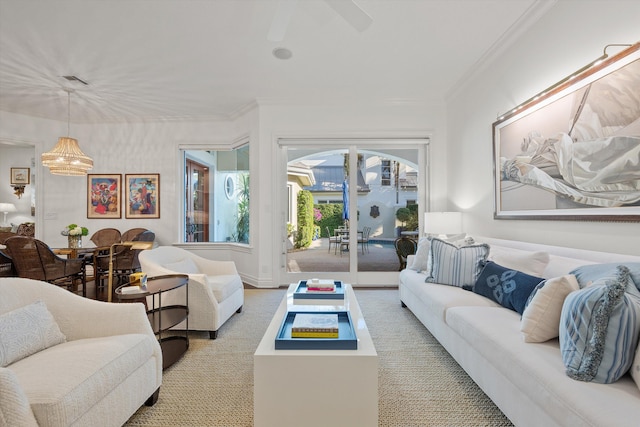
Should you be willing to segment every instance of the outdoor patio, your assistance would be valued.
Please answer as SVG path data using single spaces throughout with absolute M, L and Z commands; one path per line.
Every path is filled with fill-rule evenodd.
M 330 252 L 328 238 L 321 238 L 312 242 L 310 248 L 298 250 L 291 248 L 287 254 L 288 272 L 295 272 L 349 271 L 349 252 L 344 250 L 341 254 L 340 247 L 335 248 L 332 243 Z M 362 246 L 358 243 L 358 271 L 399 271 L 399 261 L 393 245 L 395 239 L 371 239 L 363 254 Z M 350 251 L 356 248 L 351 246 Z

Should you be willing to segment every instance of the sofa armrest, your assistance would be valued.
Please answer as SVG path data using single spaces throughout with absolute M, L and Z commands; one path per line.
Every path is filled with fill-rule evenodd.
M 14 373 L 10 369 L 0 367 L 0 425 L 12 426 L 37 427 L 38 424 L 32 411 L 27 397 L 21 387 Z

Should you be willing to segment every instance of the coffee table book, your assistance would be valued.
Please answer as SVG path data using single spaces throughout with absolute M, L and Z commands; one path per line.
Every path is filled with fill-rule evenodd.
M 344 300 L 344 287 L 341 281 L 334 281 L 335 287 L 335 292 L 307 292 L 307 280 L 300 280 L 294 291 L 293 296 L 294 301 L 314 299 L 323 300 Z
M 292 326 L 291 335 L 292 338 L 339 338 L 339 331 L 338 314 L 336 313 L 325 314 L 307 313 L 297 313 L 294 318 Z
M 289 311 L 284 318 L 275 339 L 275 350 L 302 350 L 306 349 L 313 350 L 357 350 L 357 337 L 349 311 L 343 311 L 311 312 L 315 315 L 322 314 L 337 314 L 338 320 L 338 338 L 330 338 L 304 337 L 300 338 L 292 337 L 292 330 L 295 317 L 298 313 L 306 314 L 310 312 L 303 312 Z

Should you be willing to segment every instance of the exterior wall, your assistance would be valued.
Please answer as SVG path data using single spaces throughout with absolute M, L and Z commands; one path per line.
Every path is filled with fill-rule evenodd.
M 464 225 L 466 232 L 508 239 L 636 255 L 640 254 L 638 239 L 640 227 L 637 223 L 616 223 L 560 221 L 493 220 L 493 189 L 492 124 L 500 114 L 564 78 L 601 55 L 605 45 L 612 43 L 634 43 L 640 40 L 638 21 L 640 14 L 640 2 L 622 1 L 558 1 L 551 10 L 513 44 L 507 48 L 490 64 L 465 83 L 449 100 L 447 108 L 448 124 L 448 168 L 447 172 L 449 197 L 448 209 L 465 211 Z

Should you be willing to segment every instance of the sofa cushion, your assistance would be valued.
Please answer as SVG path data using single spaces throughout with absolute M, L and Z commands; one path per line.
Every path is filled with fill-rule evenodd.
M 22 387 L 31 404 L 31 408 L 40 425 L 72 425 L 86 412 L 104 398 L 143 365 L 147 364 L 157 345 L 154 338 L 146 334 L 128 334 L 123 335 L 73 340 L 47 349 L 14 363 L 11 368 L 19 379 Z
M 490 261 L 486 263 L 473 287 L 473 291 L 478 294 L 486 297 L 495 301 L 504 307 L 515 311 L 522 314 L 527 301 L 534 288 L 544 280 L 543 278 L 532 276 L 519 271 L 506 268 L 494 262 Z
M 430 251 L 431 239 L 427 237 L 424 237 L 419 239 L 416 252 L 412 259 L 414 260 L 408 268 L 415 271 L 428 273 L 430 270 L 430 259 L 429 255 Z
M 579 381 L 593 381 L 599 383 L 610 383 L 616 381 L 628 371 L 632 364 L 640 330 L 640 293 L 631 279 L 629 269 L 624 266 L 618 266 L 615 277 L 604 277 L 594 281 L 592 285 L 571 294 L 566 298 L 561 314 L 560 341 L 563 362 L 568 376 Z
M 510 269 L 519 271 L 534 276 L 542 276 L 547 265 L 550 259 L 549 253 L 544 251 L 533 252 L 516 249 L 497 246 L 491 246 L 488 260 L 496 263 Z
M 474 285 L 485 261 L 489 253 L 489 245 L 485 244 L 476 244 L 460 247 L 437 238 L 433 238 L 431 246 L 432 269 L 426 280 L 428 282 L 457 286 L 457 287 L 470 286 Z
M 629 270 L 631 278 L 638 289 L 640 289 L 640 263 L 604 263 L 600 264 L 585 265 L 575 269 L 570 273 L 575 275 L 581 288 L 584 287 L 589 286 L 592 282 L 604 277 L 611 277 L 617 275 L 617 268 L 620 264 L 626 266 Z
M 210 288 L 217 301 L 221 302 L 234 293 L 239 289 L 242 289 L 243 285 L 241 278 L 237 275 L 213 275 L 209 276 L 205 276 L 206 283 Z
M 8 312 L 0 316 L 0 366 L 4 367 L 40 351 L 66 341 L 65 335 L 61 332 L 57 323 L 43 301 L 37 301 L 26 306 Z
M 184 259 L 170 263 L 164 265 L 165 268 L 178 273 L 187 274 L 199 274 L 200 272 L 197 266 L 193 260 L 189 258 L 184 258 Z
M 566 275 L 555 278 L 548 279 L 540 283 L 532 292 L 523 312 L 520 328 L 525 342 L 531 343 L 536 342 L 543 342 L 558 337 L 561 313 L 563 304 L 566 297 L 569 293 L 579 289 L 579 285 L 574 275 Z
M 634 360 L 633 359 L 632 365 L 630 369 L 630 373 L 634 381 L 640 390 L 640 341 L 637 348 L 636 348 Z

